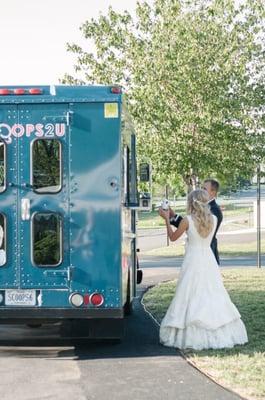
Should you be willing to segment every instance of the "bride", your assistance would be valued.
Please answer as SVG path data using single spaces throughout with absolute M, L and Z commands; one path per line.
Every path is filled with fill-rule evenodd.
M 191 348 L 196 350 L 209 349 L 230 348 L 237 344 L 245 344 L 248 340 L 246 329 L 237 309 L 231 300 L 223 284 L 219 267 L 210 246 L 216 228 L 217 218 L 210 211 L 208 204 L 209 199 L 207 191 L 198 189 L 191 192 L 188 197 L 187 208 L 187 215 L 181 222 L 177 230 L 173 232 L 169 220 L 169 212 L 159 208 L 159 215 L 165 219 L 168 235 L 171 241 L 176 241 L 186 230 L 187 236 L 187 242 L 185 256 L 177 284 L 175 295 L 162 321 L 160 329 L 160 341 L 163 345 L 182 349 Z

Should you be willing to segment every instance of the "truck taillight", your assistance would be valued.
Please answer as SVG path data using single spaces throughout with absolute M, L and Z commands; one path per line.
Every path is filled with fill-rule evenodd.
M 104 299 L 103 295 L 102 295 L 99 293 L 93 293 L 90 297 L 90 303 L 95 306 L 100 306 L 104 303 Z
M 122 92 L 122 88 L 120 87 L 111 87 L 111 93 L 116 94 L 121 94 Z
M 30 88 L 29 90 L 29 94 L 35 95 L 42 94 L 42 90 L 38 88 Z
M 9 89 L 0 89 L 0 95 L 9 95 L 11 93 Z
M 3 88 L 1 89 L 0 90 L 0 95 L 39 95 L 43 93 L 43 90 L 39 88 L 19 88 L 11 89 Z
M 26 93 L 25 89 L 19 88 L 13 90 L 13 94 L 18 95 L 22 95 Z
M 84 297 L 84 305 L 88 305 L 89 303 L 89 296 L 90 298 L 89 294 L 84 294 L 83 299 Z

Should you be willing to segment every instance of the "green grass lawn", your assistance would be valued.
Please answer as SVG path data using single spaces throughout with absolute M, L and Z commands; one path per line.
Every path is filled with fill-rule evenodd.
M 158 211 L 156 209 L 155 211 L 147 212 L 139 212 L 138 214 L 139 218 L 138 223 L 138 228 L 141 229 L 150 229 L 160 227 L 165 227 L 165 223 L 163 219 L 158 215 Z M 183 207 L 182 209 L 178 209 L 178 213 L 185 214 L 185 210 Z
M 240 256 L 256 256 L 257 252 L 257 246 L 256 242 L 249 242 L 244 244 L 240 243 L 218 243 L 218 247 L 220 255 L 223 256 L 235 257 Z M 170 243 L 170 245 L 143 252 L 140 253 L 144 255 L 157 256 L 183 256 L 185 252 L 184 242 L 182 240 L 174 243 Z M 265 251 L 265 238 L 261 242 L 261 249 L 264 254 Z
M 220 383 L 246 397 L 250 399 L 265 399 L 265 271 L 252 268 L 236 269 L 222 271 L 224 282 L 232 300 L 238 308 L 248 331 L 249 343 L 243 346 L 237 346 L 233 349 L 219 350 L 195 351 L 188 350 L 184 352 L 185 356 L 191 360 L 199 368 L 211 376 Z M 146 307 L 155 317 L 160 322 L 166 311 L 175 292 L 176 282 L 163 283 L 149 290 L 144 297 L 144 303 Z

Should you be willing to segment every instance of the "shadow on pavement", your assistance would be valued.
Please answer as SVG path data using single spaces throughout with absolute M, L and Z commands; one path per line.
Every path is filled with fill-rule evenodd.
M 109 340 L 72 339 L 60 337 L 60 325 L 45 325 L 41 328 L 31 329 L 25 326 L 4 325 L 5 332 L 0 328 L 0 356 L 13 357 L 38 358 L 62 358 L 69 357 L 81 360 L 93 359 L 124 358 L 172 356 L 176 356 L 176 350 L 164 347 L 159 344 L 159 336 L 158 327 L 155 322 L 144 310 L 140 302 L 140 296 L 134 300 L 134 310 L 133 315 L 125 318 L 125 336 L 120 342 Z
M 175 349 L 163 347 L 159 342 L 159 328 L 155 321 L 144 311 L 139 297 L 134 300 L 134 314 L 125 318 L 125 337 L 120 343 L 112 344 L 104 342 L 95 344 L 89 342 L 85 343 L 80 342 L 76 347 L 76 354 L 80 360 L 94 359 L 121 358 L 151 357 L 172 356 L 176 357 L 177 353 Z

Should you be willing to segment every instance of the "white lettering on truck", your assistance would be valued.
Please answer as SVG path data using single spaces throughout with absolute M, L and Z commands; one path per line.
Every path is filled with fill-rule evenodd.
M 64 137 L 66 130 L 66 125 L 62 123 L 55 123 L 57 124 L 48 123 L 44 125 L 40 123 L 35 124 L 24 124 L 26 125 L 19 124 L 15 124 L 11 126 L 4 123 L 0 123 L 0 137 L 7 143 L 12 143 L 12 137 L 21 138 L 24 134 L 27 137 L 31 137 L 31 135 L 38 137 Z

